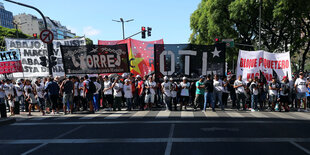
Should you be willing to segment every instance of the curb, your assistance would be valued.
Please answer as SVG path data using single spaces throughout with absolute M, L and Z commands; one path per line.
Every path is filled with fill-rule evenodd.
M 16 123 L 16 119 L 14 118 L 0 118 L 0 126 L 2 126 L 14 123 L 15 121 Z

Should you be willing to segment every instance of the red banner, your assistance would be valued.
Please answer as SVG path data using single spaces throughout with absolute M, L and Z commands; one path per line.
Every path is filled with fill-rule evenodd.
M 106 41 L 98 40 L 98 45 L 109 45 L 122 44 L 127 43 L 128 49 L 128 53 L 130 65 L 130 70 L 134 75 L 138 75 L 142 76 L 150 74 L 154 72 L 154 44 L 164 44 L 163 39 L 154 41 L 142 41 L 131 39 L 128 39 L 124 40 Z

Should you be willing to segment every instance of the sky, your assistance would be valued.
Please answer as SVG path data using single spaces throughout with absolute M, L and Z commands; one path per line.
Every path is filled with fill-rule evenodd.
M 81 36 L 85 35 L 87 37 L 93 40 L 96 45 L 97 40 L 120 40 L 123 36 L 121 23 L 111 21 L 123 18 L 124 20 L 135 19 L 131 22 L 125 23 L 125 36 L 127 37 L 141 30 L 141 26 L 152 27 L 152 36 L 142 40 L 148 41 L 164 39 L 164 43 L 171 44 L 188 43 L 191 32 L 190 27 L 190 16 L 197 8 L 201 0 L 118 0 L 30 0 L 14 0 L 19 2 L 34 6 L 40 9 L 44 15 L 49 17 L 54 20 L 60 21 L 62 25 L 66 26 L 78 35 Z M 0 1 L 4 3 L 5 9 L 11 11 L 15 15 L 22 13 L 31 14 L 41 18 L 39 13 L 31 9 L 1 0 Z M 141 34 L 138 35 L 131 38 L 141 40 Z

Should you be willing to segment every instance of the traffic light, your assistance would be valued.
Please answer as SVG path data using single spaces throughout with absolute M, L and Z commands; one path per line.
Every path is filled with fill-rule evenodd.
M 147 36 L 150 37 L 151 35 L 152 28 L 151 27 L 147 27 Z
M 145 39 L 146 37 L 146 30 L 144 26 L 142 26 L 141 29 L 142 35 L 142 39 Z
M 215 44 L 220 43 L 220 40 L 217 36 L 216 38 L 215 36 L 214 41 Z
M 43 67 L 47 67 L 47 58 L 45 56 L 41 56 L 40 58 L 39 56 L 41 63 L 40 61 L 40 65 L 45 66 Z
M 37 33 L 33 33 L 33 38 L 36 39 L 37 39 Z
M 52 67 L 57 65 L 57 59 L 53 54 L 50 58 L 51 62 L 50 63 L 51 68 Z

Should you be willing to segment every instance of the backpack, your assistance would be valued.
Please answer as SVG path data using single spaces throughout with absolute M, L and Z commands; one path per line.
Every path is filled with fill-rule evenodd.
M 96 91 L 96 87 L 94 83 L 95 82 L 89 81 L 89 87 L 88 91 L 89 93 L 94 94 Z

